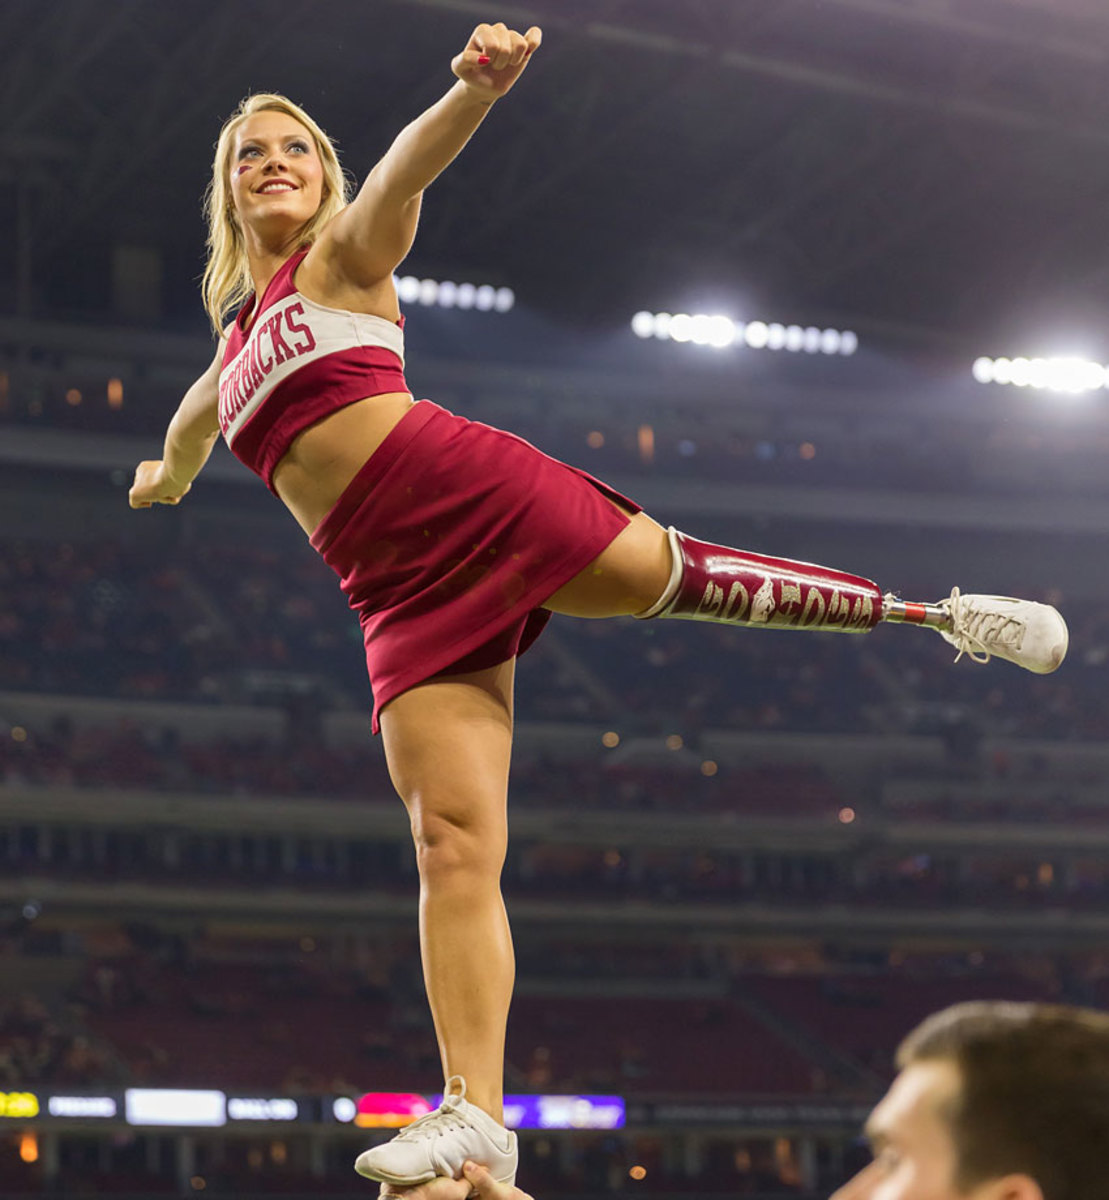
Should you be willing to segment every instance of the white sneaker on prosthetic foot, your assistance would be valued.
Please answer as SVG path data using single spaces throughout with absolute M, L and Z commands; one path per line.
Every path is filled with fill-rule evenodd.
M 518 1161 L 517 1137 L 478 1107 L 465 1100 L 465 1080 L 460 1076 L 452 1076 L 447 1082 L 443 1100 L 439 1108 L 412 1122 L 390 1141 L 362 1153 L 355 1162 L 355 1171 L 366 1177 L 395 1187 L 414 1187 L 440 1177 L 461 1179 L 463 1163 L 469 1160 L 486 1166 L 495 1180 L 510 1186 L 514 1184 Z M 452 1095 L 452 1085 L 457 1083 L 459 1091 Z
M 950 629 L 938 629 L 946 641 L 958 649 L 957 662 L 965 653 L 976 662 L 984 663 L 997 656 L 1037 674 L 1051 673 L 1060 666 L 1068 648 L 1069 636 L 1065 621 L 1055 608 L 1041 603 L 991 595 L 963 595 L 954 587 L 949 598 L 936 605 L 950 615 Z

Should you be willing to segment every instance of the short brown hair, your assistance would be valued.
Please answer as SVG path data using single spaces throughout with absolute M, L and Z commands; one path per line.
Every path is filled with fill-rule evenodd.
M 896 1053 L 899 1068 L 928 1059 L 954 1061 L 961 1079 L 959 1094 L 944 1114 L 950 1121 L 957 1154 L 956 1184 L 962 1192 L 1009 1174 L 1026 1174 L 1038 1183 L 1046 1200 L 1104 1200 L 1106 1193 L 1106 1149 L 1109 1145 L 1109 1014 L 1081 1008 L 1042 1004 L 982 1001 L 958 1004 L 930 1016 L 906 1037 Z

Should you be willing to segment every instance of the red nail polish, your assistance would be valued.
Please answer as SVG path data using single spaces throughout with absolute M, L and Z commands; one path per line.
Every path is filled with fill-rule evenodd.
M 488 65 L 491 60 L 489 56 L 485 55 L 481 55 L 478 59 L 478 65 Z

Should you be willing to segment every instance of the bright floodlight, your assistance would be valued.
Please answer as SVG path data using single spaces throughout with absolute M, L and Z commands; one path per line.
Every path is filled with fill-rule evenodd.
M 991 383 L 1075 395 L 1096 391 L 1109 387 L 1109 367 L 1076 357 L 1028 358 L 1019 356 L 1011 359 L 980 357 L 972 364 L 972 376 L 981 384 Z
M 655 316 L 648 311 L 640 311 L 633 316 L 631 324 L 632 329 L 636 336 L 645 339 L 653 336 L 655 328 Z
M 699 345 L 708 345 L 710 340 L 711 319 L 708 315 L 699 314 L 692 317 L 692 340 Z
M 707 315 L 699 315 L 694 318 L 694 341 L 699 345 L 712 345 L 716 326 L 714 317 Z
M 1045 389 L 1049 387 L 1052 376 L 1050 365 L 1047 360 L 1039 359 L 1034 359 L 1029 362 L 1027 374 L 1027 386 L 1036 389 Z
M 1106 367 L 1094 362 L 1075 359 L 1060 358 L 1047 361 L 1046 366 L 1047 387 L 1051 390 L 1076 394 L 1104 388 L 1109 378 Z
M 730 345 L 737 338 L 737 325 L 729 318 L 722 315 L 692 314 L 653 314 L 642 312 L 636 314 L 632 321 L 633 333 L 642 338 L 653 336 L 670 340 L 720 348 Z
M 633 314 L 630 324 L 635 337 L 669 340 L 720 349 L 736 344 L 758 350 L 782 351 L 850 355 L 855 353 L 859 344 L 857 335 L 853 332 L 768 322 L 758 319 L 743 323 L 723 314 L 653 313 L 644 310 Z
M 972 369 L 972 373 L 977 382 L 984 384 L 990 383 L 994 381 L 994 360 L 987 357 L 980 357 L 974 363 Z
M 690 314 L 681 313 L 672 315 L 669 322 L 669 337 L 673 340 L 679 342 L 687 342 L 693 340 L 694 326 L 694 319 Z
M 397 291 L 399 300 L 406 304 L 413 304 L 419 302 L 420 290 L 419 280 L 411 276 L 404 276 L 397 280 Z
M 731 344 L 737 338 L 737 329 L 735 323 L 728 317 L 721 314 L 708 318 L 708 344 L 716 348 L 723 348 Z
M 1028 387 L 1031 380 L 1032 365 L 1028 358 L 1018 357 L 1012 360 L 1011 369 L 1011 384 L 1018 387 Z
M 477 286 L 469 282 L 438 281 L 429 278 L 421 279 L 408 275 L 394 278 L 398 298 L 402 304 L 410 305 L 437 306 L 446 308 L 473 309 L 503 313 L 508 311 L 515 305 L 515 297 L 512 289 L 505 287 L 495 288 L 487 284 Z
M 745 344 L 754 349 L 766 348 L 769 340 L 769 329 L 766 323 L 758 320 L 747 323 L 744 334 Z

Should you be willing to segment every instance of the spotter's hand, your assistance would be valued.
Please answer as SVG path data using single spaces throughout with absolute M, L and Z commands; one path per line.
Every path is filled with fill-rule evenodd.
M 160 460 L 147 460 L 140 463 L 136 469 L 135 478 L 128 496 L 129 504 L 132 509 L 148 508 L 155 504 L 165 504 L 176 505 L 190 489 L 192 483 L 182 486 L 178 483 L 168 479 L 165 473 L 164 462 Z
M 525 35 L 509 29 L 502 23 L 477 25 L 464 51 L 452 61 L 452 72 L 483 101 L 491 103 L 508 92 L 526 67 L 532 55 L 541 43 L 542 33 L 540 27 L 532 26 Z
M 416 1187 L 400 1188 L 382 1183 L 378 1200 L 466 1200 L 467 1196 L 483 1200 L 532 1200 L 531 1196 L 514 1186 L 496 1181 L 485 1166 L 469 1162 L 464 1164 L 462 1179 L 437 1178 L 428 1183 Z

